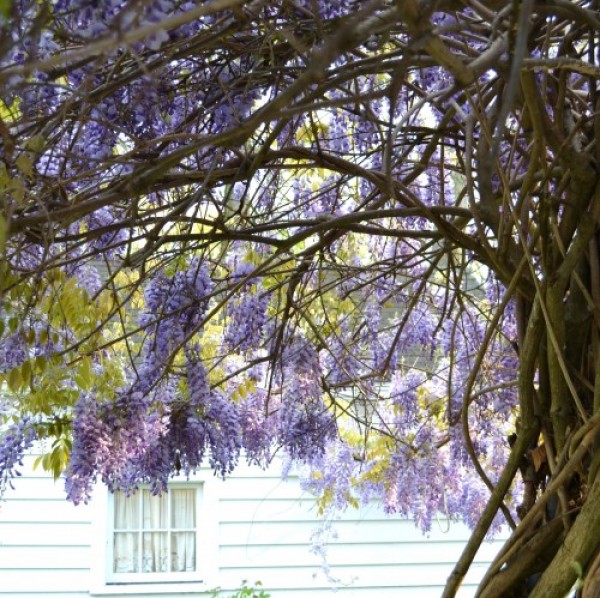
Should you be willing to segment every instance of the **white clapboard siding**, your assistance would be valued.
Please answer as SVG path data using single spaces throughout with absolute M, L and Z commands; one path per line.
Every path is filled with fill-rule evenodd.
M 276 466 L 267 471 L 242 464 L 233 477 L 224 482 L 206 474 L 201 480 L 215 497 L 210 515 L 216 523 L 213 552 L 216 556 L 216 577 L 205 590 L 218 586 L 223 589 L 220 596 L 226 598 L 245 581 L 251 584 L 260 580 L 272 598 L 334 598 L 334 588 L 340 598 L 437 598 L 469 535 L 464 525 L 435 522 L 427 538 L 410 521 L 397 517 L 389 517 L 375 504 L 342 513 L 331 523 L 336 535 L 327 541 L 327 574 L 324 569 L 322 557 L 311 551 L 311 537 L 319 525 L 314 500 L 302 492 L 295 477 L 283 481 Z M 0 506 L 0 597 L 29 598 L 89 598 L 96 595 L 125 596 L 158 596 L 168 598 L 187 596 L 208 597 L 211 593 L 184 585 L 147 587 L 134 595 L 132 586 L 111 586 L 100 591 L 92 581 L 99 553 L 98 544 L 103 542 L 106 512 L 98 509 L 99 498 L 88 505 L 74 506 L 66 501 L 62 481 L 56 483 L 41 470 L 32 471 L 32 457 L 27 460 L 22 477 L 15 480 L 15 490 L 8 490 Z M 497 542 L 483 544 L 476 564 L 468 574 L 460 596 L 467 597 L 474 595 L 476 585 L 501 544 Z M 106 493 L 100 485 L 96 492 Z
M 0 505 L 0 596 L 20 598 L 62 597 L 69 598 L 88 598 L 90 562 L 91 532 L 91 510 L 86 504 L 76 508 L 65 500 L 64 482 L 59 480 L 55 483 L 46 472 L 33 470 L 33 457 L 29 457 L 22 469 L 23 476 L 14 480 L 14 490 L 8 489 Z

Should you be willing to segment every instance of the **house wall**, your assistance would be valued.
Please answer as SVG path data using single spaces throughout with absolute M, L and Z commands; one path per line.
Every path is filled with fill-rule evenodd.
M 207 542 L 214 547 L 215 574 L 204 589 L 220 586 L 224 591 L 219 595 L 227 596 L 245 580 L 252 584 L 259 579 L 273 598 L 314 598 L 332 596 L 333 584 L 324 571 L 319 557 L 310 552 L 311 536 L 318 525 L 313 498 L 301 492 L 295 477 L 283 482 L 275 468 L 267 472 L 242 465 L 233 477 L 224 482 L 204 472 L 206 487 L 214 497 L 210 507 L 214 530 Z M 22 598 L 60 597 L 83 598 L 101 594 L 115 596 L 131 595 L 131 587 L 121 586 L 102 590 L 98 581 L 104 571 L 102 545 L 106 527 L 104 489 L 98 486 L 97 495 L 89 505 L 74 506 L 65 500 L 62 480 L 55 483 L 42 471 L 32 471 L 32 456 L 23 469 L 23 476 L 15 481 L 15 490 L 8 490 L 0 507 L 0 595 Z M 425 538 L 410 520 L 385 515 L 376 504 L 358 510 L 349 510 L 332 524 L 337 538 L 330 540 L 327 551 L 330 576 L 337 579 L 338 596 L 342 598 L 438 597 L 446 580 L 468 537 L 468 530 L 462 525 L 439 522 Z M 484 544 L 459 596 L 474 596 L 475 584 L 500 546 L 500 540 Z M 185 585 L 154 587 L 165 598 L 189 595 Z M 195 586 L 189 588 L 195 596 L 211 596 Z M 138 597 L 156 593 L 146 588 Z

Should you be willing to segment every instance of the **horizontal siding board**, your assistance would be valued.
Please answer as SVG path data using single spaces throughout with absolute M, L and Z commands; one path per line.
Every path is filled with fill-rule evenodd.
M 360 588 L 354 587 L 342 587 L 334 588 L 326 586 L 316 586 L 309 589 L 288 589 L 264 588 L 269 594 L 271 598 L 440 598 L 443 588 L 438 586 L 401 588 L 397 587 L 389 588 L 384 588 L 377 586 Z M 476 592 L 474 588 L 465 588 L 457 594 L 457 598 L 474 598 Z M 220 598 L 230 598 L 231 592 L 219 594 Z
M 4 501 L 9 502 L 17 500 L 38 500 L 42 498 L 45 500 L 58 500 L 65 501 L 66 497 L 63 480 L 55 481 L 47 475 L 43 478 L 37 477 L 22 477 L 15 480 L 14 484 L 15 488 L 7 490 L 0 505 L 0 514 L 2 509 L 2 505 Z
M 305 544 L 273 546 L 266 545 L 262 546 L 233 546 L 221 548 L 219 552 L 219 564 L 222 569 L 241 567 L 255 567 L 260 568 L 285 566 L 292 563 L 296 566 L 320 566 L 320 558 L 311 551 L 309 546 Z
M 91 592 L 88 597 L 104 596 L 112 598 L 147 598 L 151 597 L 156 598 L 180 598 L 183 596 L 197 598 L 213 598 L 213 593 L 209 592 L 200 592 L 195 589 L 188 589 L 184 587 L 176 592 L 170 592 L 163 590 L 153 589 L 148 589 L 133 591 L 127 591 L 124 589 L 113 589 L 106 591 Z M 224 594 L 223 597 L 230 598 L 230 595 Z
M 90 546 L 91 540 L 91 525 L 87 523 L 0 523 L 0 546 Z
M 59 523 L 90 522 L 92 517 L 92 513 L 88 505 L 80 505 L 76 506 L 65 500 L 60 501 L 32 500 L 24 500 L 20 501 L 8 501 L 0 505 L 0 526 L 4 521 L 30 523 Z
M 411 588 L 409 593 L 399 593 L 398 588 L 380 588 L 376 587 L 354 588 L 340 588 L 334 592 L 333 590 L 326 588 L 319 590 L 312 589 L 308 590 L 299 589 L 295 590 L 275 590 L 268 588 L 271 598 L 440 598 L 441 592 L 439 586 L 429 587 Z M 473 598 L 475 595 L 475 589 L 466 588 L 458 591 L 457 598 Z M 222 593 L 219 598 L 227 598 L 232 594 Z
M 238 545 L 242 543 L 252 545 L 302 543 L 311 535 L 318 525 L 318 521 L 314 520 L 294 520 L 290 521 L 282 520 L 274 525 L 267 521 L 258 521 L 220 522 L 219 528 L 221 546 Z M 362 544 L 393 543 L 405 542 L 410 543 L 427 543 L 432 541 L 432 535 L 426 537 L 409 521 L 401 520 L 362 522 L 341 520 L 334 523 L 338 543 Z M 469 532 L 467 528 L 459 524 L 451 526 L 449 532 L 441 537 L 446 541 L 455 541 L 464 542 L 469 538 Z
M 359 587 L 363 586 L 397 588 L 399 590 L 424 586 L 443 588 L 453 568 L 452 563 L 446 564 L 344 566 L 332 567 L 329 574 L 340 580 L 338 585 L 346 587 Z M 291 579 L 295 588 L 327 587 L 331 585 L 327 580 L 324 572 L 318 567 L 282 567 L 274 569 L 270 567 L 261 568 L 255 567 L 251 569 L 235 568 L 222 570 L 224 578 L 233 580 L 246 579 L 257 579 L 262 581 L 264 586 L 279 589 L 289 588 Z M 465 579 L 464 584 L 471 585 L 482 577 L 486 567 L 473 564 L 472 570 Z
M 357 566 L 371 564 L 377 565 L 418 564 L 426 563 L 451 564 L 456 562 L 464 549 L 464 544 L 460 542 L 433 542 L 417 544 L 403 543 L 371 544 L 367 549 L 364 545 L 339 545 L 335 541 L 326 546 L 327 562 L 330 566 L 341 566 L 346 565 Z M 320 565 L 320 559 L 304 544 L 271 547 L 267 545 L 259 546 L 232 546 L 220 548 L 220 562 L 223 567 L 234 567 L 240 563 L 261 567 L 277 567 L 281 564 L 290 563 L 300 566 Z M 490 563 L 498 550 L 499 545 L 486 544 L 477 555 L 478 562 Z
M 295 520 L 299 518 L 308 521 L 314 521 L 318 519 L 318 511 L 315 499 L 309 495 L 301 497 L 297 495 L 289 498 L 277 497 L 265 497 L 230 500 L 222 499 L 220 506 L 221 520 L 230 522 L 243 521 L 251 516 L 253 520 L 269 521 L 274 520 Z M 359 521 L 404 521 L 414 528 L 414 523 L 401 516 L 388 516 L 377 504 L 362 506 L 358 509 L 350 508 L 336 516 L 336 520 Z
M 434 521 L 430 532 L 426 534 L 411 520 L 401 516 L 387 515 L 378 505 L 366 505 L 357 510 L 352 508 L 336 515 L 333 524 L 336 528 L 352 529 L 352 526 L 362 526 L 374 530 L 383 527 L 392 527 L 399 536 L 395 540 L 410 542 L 429 542 L 431 538 L 438 538 L 442 541 L 454 541 L 465 542 L 470 536 L 470 530 L 461 522 Z M 224 524 L 257 524 L 274 522 L 293 523 L 304 522 L 308 525 L 317 526 L 321 520 L 318 516 L 313 498 L 268 499 L 252 500 L 220 501 L 220 521 Z
M 317 517 L 317 512 L 314 500 L 310 499 L 299 500 L 289 499 L 281 500 L 264 499 L 260 500 L 251 500 L 228 502 L 222 500 L 219 509 L 222 522 L 232 523 L 254 521 L 259 522 L 300 521 L 314 521 Z
M 63 569 L 67 564 L 69 569 L 81 569 L 90 570 L 90 546 L 41 546 L 0 546 L 0 571 L 8 569 Z
M 276 527 L 265 522 L 226 523 L 220 522 L 219 527 L 219 538 L 221 546 L 245 544 L 250 545 L 281 545 L 303 543 L 305 544 L 310 541 L 311 531 L 311 526 L 306 522 L 291 522 L 279 523 Z
M 280 499 L 298 499 L 303 495 L 311 499 L 311 496 L 307 493 L 303 494 L 297 482 L 289 480 L 285 481 L 275 478 L 264 478 L 260 477 L 250 478 L 243 478 L 231 477 L 224 481 L 216 480 L 219 485 L 218 491 L 222 501 L 225 503 L 230 500 L 235 501 L 242 499 L 273 500 Z
M 296 480 L 284 481 L 276 477 L 248 477 L 232 477 L 225 480 L 211 479 L 211 483 L 217 484 L 220 497 L 225 503 L 229 500 L 236 501 L 240 499 L 259 500 L 298 499 L 303 496 L 307 499 L 314 500 L 310 494 L 302 492 Z M 31 476 L 25 475 L 14 480 L 15 489 L 8 489 L 3 498 L 6 502 L 25 499 L 39 499 L 66 500 L 64 480 L 60 479 L 55 482 L 47 472 L 42 472 L 42 475 Z M 99 485 L 93 490 L 100 492 L 104 491 L 103 486 Z M 182 476 L 181 481 L 187 481 Z M 193 475 L 189 480 L 194 481 Z
M 77 592 L 82 593 L 88 591 L 89 585 L 89 571 L 85 570 L 70 569 L 66 566 L 63 570 L 35 569 L 3 570 L 0 583 L 2 592 L 11 596 L 16 595 L 20 592 L 39 593 L 43 596 L 48 592 L 60 593 Z
M 52 474 L 48 471 L 44 470 L 41 464 L 34 468 L 35 459 L 43 453 L 39 452 L 31 452 L 23 458 L 23 466 L 18 468 L 21 475 L 18 479 L 33 478 L 40 478 L 52 480 Z

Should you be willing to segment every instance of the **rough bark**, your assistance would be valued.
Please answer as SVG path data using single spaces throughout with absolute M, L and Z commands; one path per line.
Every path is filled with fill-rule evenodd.
M 580 513 L 554 558 L 539 580 L 530 596 L 534 598 L 563 598 L 576 582 L 578 578 L 578 571 L 587 569 L 591 559 L 600 546 L 600 480 L 596 480 Z

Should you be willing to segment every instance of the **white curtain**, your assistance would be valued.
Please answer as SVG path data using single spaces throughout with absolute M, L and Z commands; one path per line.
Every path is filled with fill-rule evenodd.
M 114 495 L 114 527 L 115 531 L 114 542 L 114 572 L 119 573 L 131 573 L 138 572 L 139 554 L 138 550 L 139 538 L 138 530 L 140 525 L 140 504 L 137 497 L 132 497 L 128 498 L 120 492 Z M 136 530 L 134 531 L 117 531 L 119 530 Z
M 168 515 L 168 506 L 169 495 L 154 496 L 147 490 L 143 490 L 142 499 L 143 521 L 143 539 L 142 572 L 146 573 L 155 572 L 165 572 L 169 571 L 168 562 L 168 528 L 169 524 Z
M 171 507 L 172 511 L 172 529 L 174 530 L 172 534 L 172 571 L 183 572 L 196 571 L 195 554 L 195 535 L 194 531 L 181 531 L 184 530 L 195 530 L 196 525 L 195 518 L 195 491 L 192 489 L 184 489 L 176 491 L 173 495 Z
M 196 570 L 195 554 L 196 536 L 196 519 L 195 515 L 196 493 L 195 489 L 174 489 L 160 497 L 154 496 L 147 490 L 130 497 L 115 493 L 114 548 L 114 572 L 119 573 L 136 573 L 187 572 Z

